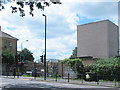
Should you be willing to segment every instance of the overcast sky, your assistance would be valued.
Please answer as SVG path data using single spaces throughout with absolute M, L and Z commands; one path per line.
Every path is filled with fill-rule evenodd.
M 26 16 L 25 17 L 21 17 L 19 16 L 20 14 L 19 13 L 13 14 L 11 12 L 10 4 L 6 4 L 5 7 L 5 11 L 4 9 L 1 13 L 0 11 L 0 24 L 2 28 L 2 32 L 3 31 L 19 39 L 18 42 L 18 51 L 22 50 L 21 49 L 21 43 L 23 43 L 23 47 L 29 49 L 33 54 L 36 60 L 40 58 L 40 55 L 44 54 L 44 17 L 42 16 L 43 12 L 47 17 L 47 59 L 61 59 L 70 58 L 68 57 L 72 54 L 72 50 L 77 46 L 77 25 L 88 23 L 96 21 L 104 20 L 108 19 L 115 23 L 116 24 L 118 24 L 118 3 L 116 2 L 107 2 L 108 0 L 105 2 L 98 2 L 103 0 L 95 0 L 91 2 L 87 2 L 87 0 L 86 0 L 83 2 L 80 0 L 61 0 L 62 4 L 60 5 L 53 5 L 53 4 L 47 8 L 46 7 L 44 11 L 39 10 L 35 8 L 34 12 L 34 16 L 33 18 L 30 14 L 29 16 L 29 7 L 25 7 Z M 25 40 L 30 40 L 27 42 L 25 42 Z M 114 1 L 116 0 L 112 0 L 110 1 Z

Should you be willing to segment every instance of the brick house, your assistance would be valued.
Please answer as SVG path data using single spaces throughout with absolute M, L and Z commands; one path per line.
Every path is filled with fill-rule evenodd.
M 2 65 L 1 64 L 0 66 L 3 66 L 0 68 L 2 68 L 1 71 L 2 69 L 2 74 L 6 74 L 6 64 L 2 63 L 2 51 L 6 49 L 10 49 L 11 52 L 14 53 L 15 56 L 17 53 L 17 41 L 18 39 L 2 31 L 1 30 L 1 25 L 0 27 L 0 60 Z M 12 69 L 11 67 L 10 69 Z

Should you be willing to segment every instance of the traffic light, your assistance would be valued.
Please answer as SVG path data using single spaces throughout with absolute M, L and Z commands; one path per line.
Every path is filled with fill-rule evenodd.
M 21 56 L 21 63 L 24 63 L 24 56 Z
M 16 58 L 16 62 L 19 63 L 20 61 L 20 55 L 18 54 Z
M 17 60 L 20 60 L 20 55 L 18 53 L 17 58 Z
M 40 59 L 43 64 L 43 55 L 39 57 L 42 57 Z

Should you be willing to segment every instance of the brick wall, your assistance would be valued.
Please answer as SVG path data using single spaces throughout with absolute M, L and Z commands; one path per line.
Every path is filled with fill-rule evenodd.
M 2 39 L 2 49 L 4 50 L 8 48 L 11 49 L 9 50 L 15 54 L 18 52 L 16 52 L 17 50 L 16 51 L 17 47 L 17 42 L 16 44 L 17 40 L 16 39 L 12 39 L 4 37 Z

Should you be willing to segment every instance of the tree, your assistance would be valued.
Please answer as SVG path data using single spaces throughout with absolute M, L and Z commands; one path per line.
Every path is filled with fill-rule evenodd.
M 60 62 L 67 64 L 73 71 L 77 73 L 77 78 L 82 78 L 81 74 L 82 74 L 86 73 L 84 71 L 84 66 L 81 59 L 75 58 L 77 59 L 65 59 Z
M 8 74 L 10 70 L 10 66 L 11 68 L 15 63 L 15 56 L 12 52 L 11 53 L 9 49 L 7 49 L 3 51 L 2 54 L 2 63 L 5 64 L 6 68 L 7 75 Z
M 77 47 L 75 47 L 75 49 L 73 51 L 71 56 L 69 57 L 71 58 L 73 58 L 77 57 Z
M 29 14 L 33 16 L 34 14 L 33 15 L 34 6 L 35 6 L 39 9 L 44 10 L 44 8 L 51 5 L 52 4 L 61 4 L 60 0 L 17 0 L 17 2 L 14 1 L 16 0 L 0 0 L 0 9 L 1 7 L 0 11 L 3 9 L 5 9 L 4 4 L 5 3 L 13 2 L 17 4 L 18 6 L 19 7 L 13 6 L 11 6 L 12 10 L 12 13 L 16 13 L 19 9 L 20 15 L 21 17 L 25 16 L 24 9 L 24 7 L 25 5 L 30 7 L 30 11 Z
M 24 58 L 24 60 L 26 60 L 33 61 L 34 59 L 33 54 L 32 56 L 33 53 L 27 49 L 25 48 L 20 52 L 20 56 Z
M 9 49 L 7 49 L 3 51 L 2 54 L 2 62 L 5 63 L 9 64 L 13 64 L 15 60 L 15 56 L 12 52 L 11 53 Z

